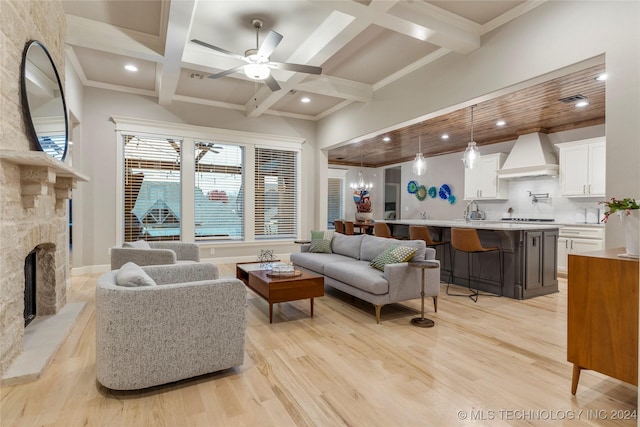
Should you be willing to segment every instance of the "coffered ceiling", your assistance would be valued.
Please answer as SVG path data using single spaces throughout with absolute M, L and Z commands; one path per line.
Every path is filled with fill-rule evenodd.
M 383 1 L 321 0 L 218 1 L 196 0 L 164 1 L 62 0 L 67 17 L 67 54 L 83 85 L 150 96 L 164 106 L 176 101 L 240 110 L 250 117 L 272 114 L 309 120 L 318 120 L 351 104 L 371 102 L 377 90 L 415 70 L 448 54 L 469 54 L 481 46 L 481 36 L 538 6 L 545 1 L 463 1 L 387 0 Z M 577 123 L 604 121 L 604 90 L 593 98 L 602 97 L 602 113 L 585 113 L 577 119 L 544 104 L 557 96 L 545 95 L 545 87 L 528 94 L 503 98 L 477 107 L 477 140 L 479 144 L 513 139 L 513 131 L 492 129 L 487 121 L 498 113 L 511 124 L 518 120 L 518 112 L 527 111 L 528 126 L 539 126 L 553 131 Z M 270 58 L 272 61 L 296 63 L 323 67 L 321 76 L 272 69 L 272 74 L 283 89 L 273 92 L 262 82 L 251 80 L 240 71 L 213 80 L 209 76 L 242 64 L 239 60 L 191 42 L 197 39 L 240 55 L 256 46 L 256 34 L 251 22 L 256 17 L 264 22 L 259 42 L 273 29 L 284 36 Z M 376 137 L 329 152 L 330 163 L 359 164 L 363 147 L 367 144 L 372 155 L 365 163 L 379 165 L 411 158 L 417 150 L 417 125 L 392 132 L 390 144 L 382 145 Z M 427 155 L 462 150 L 468 140 L 469 112 L 465 109 L 422 123 L 423 150 Z M 446 130 L 451 136 L 449 146 L 440 145 L 439 135 Z M 124 70 L 126 64 L 134 64 L 139 70 L 134 73 Z M 571 95 L 572 90 L 559 90 L 556 84 L 556 93 Z M 596 88 L 575 88 L 585 93 Z M 308 97 L 311 102 L 301 103 L 302 97 Z M 549 122 L 537 116 L 555 118 Z

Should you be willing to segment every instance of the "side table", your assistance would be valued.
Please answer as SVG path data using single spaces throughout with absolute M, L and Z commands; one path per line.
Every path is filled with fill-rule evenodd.
M 424 290 L 425 284 L 425 275 L 424 271 L 427 269 L 438 268 L 440 263 L 432 261 L 412 261 L 407 264 L 411 267 L 421 269 L 421 317 L 418 317 L 411 319 L 411 323 L 416 326 L 423 327 L 434 327 L 434 321 L 430 319 L 424 317 L 424 298 L 425 294 Z

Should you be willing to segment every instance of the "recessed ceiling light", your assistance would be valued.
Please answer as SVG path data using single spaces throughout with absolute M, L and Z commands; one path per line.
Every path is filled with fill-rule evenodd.
M 384 142 L 388 142 L 392 139 L 388 136 L 385 136 L 383 139 Z
M 304 103 L 309 103 L 311 101 L 310 98 L 305 96 L 306 97 L 301 98 L 301 102 Z
M 133 72 L 137 72 L 138 70 L 138 69 L 135 65 L 131 64 L 126 64 L 124 68 L 129 71 Z
M 507 123 L 503 120 L 499 120 L 496 122 L 496 126 L 505 126 L 506 124 Z
M 594 78 L 596 79 L 594 80 L 601 81 L 605 81 L 607 78 L 608 77 L 606 73 L 603 73 Z
M 583 100 L 578 102 L 575 104 L 575 107 L 580 108 L 585 107 L 589 105 L 589 102 L 587 100 Z
M 441 139 L 445 140 L 449 139 L 449 135 L 447 134 L 443 134 L 441 137 Z

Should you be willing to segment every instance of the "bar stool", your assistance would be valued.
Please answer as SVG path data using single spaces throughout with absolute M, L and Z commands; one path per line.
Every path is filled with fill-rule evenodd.
M 479 285 L 474 291 L 471 287 L 471 266 L 472 255 L 477 254 L 484 254 L 490 252 L 497 252 L 499 257 L 500 273 L 500 284 L 501 288 L 499 296 L 503 296 L 504 281 L 503 260 L 503 253 L 501 248 L 497 247 L 483 247 L 481 243 L 476 229 L 466 228 L 451 228 L 451 246 L 453 250 L 452 261 L 452 273 L 448 282 L 446 291 L 447 295 L 456 296 L 467 296 L 476 303 L 480 294 L 479 289 Z M 453 294 L 449 293 L 449 287 L 453 278 L 453 271 L 455 271 L 455 256 L 457 251 L 463 252 L 467 253 L 467 261 L 468 265 L 467 272 L 469 290 L 473 292 L 471 295 L 462 294 Z M 491 294 L 481 294 L 488 296 L 498 296 Z M 480 263 L 480 274 L 482 266 Z
M 443 247 L 442 253 L 443 251 L 443 264 L 445 264 L 447 251 L 445 249 L 446 244 L 447 245 L 451 243 L 448 241 L 433 241 L 431 236 L 430 231 L 428 226 L 416 225 L 409 225 L 409 240 L 424 240 L 427 247 L 431 247 L 437 250 L 438 245 Z M 450 258 L 451 260 L 451 250 L 449 247 Z M 452 271 L 450 269 L 449 273 L 452 275 Z
M 345 229 L 344 228 L 344 222 L 341 220 L 334 220 L 334 222 L 335 232 L 344 234 Z
M 387 223 L 379 222 L 375 222 L 374 225 L 373 232 L 374 236 L 379 237 L 388 238 L 392 238 L 400 240 L 405 240 L 405 237 L 392 235 L 390 228 Z

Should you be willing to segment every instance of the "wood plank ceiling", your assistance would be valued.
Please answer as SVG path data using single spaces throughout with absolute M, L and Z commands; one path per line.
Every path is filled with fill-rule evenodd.
M 604 73 L 606 67 L 602 64 L 591 67 L 477 104 L 474 108 L 474 139 L 479 146 L 514 140 L 518 135 L 532 132 L 553 133 L 605 123 L 605 82 L 596 80 L 596 76 Z M 378 167 L 412 160 L 418 151 L 418 139 L 420 134 L 422 151 L 426 157 L 464 151 L 470 139 L 471 127 L 471 107 L 426 120 L 420 123 L 377 135 L 371 138 L 330 150 L 328 154 L 329 164 L 359 166 Z M 563 102 L 561 99 L 581 95 L 588 99 L 589 106 L 577 109 L 574 102 Z M 497 120 L 505 120 L 506 126 L 496 126 Z M 444 133 L 450 136 L 446 141 L 441 138 Z M 390 141 L 383 141 L 386 136 Z

